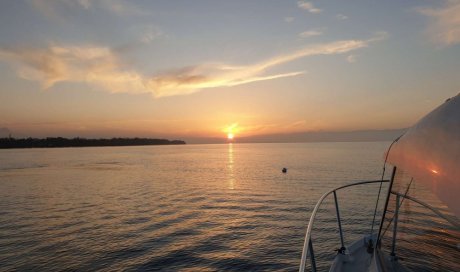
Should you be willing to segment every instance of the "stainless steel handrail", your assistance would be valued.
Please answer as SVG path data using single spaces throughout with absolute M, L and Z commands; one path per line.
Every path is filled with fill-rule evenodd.
M 337 199 L 336 195 L 336 191 L 349 187 L 358 185 L 376 183 L 385 182 L 389 182 L 389 180 L 375 180 L 371 181 L 363 181 L 345 185 L 338 187 L 327 192 L 319 199 L 312 212 L 307 229 L 304 242 L 299 272 L 304 272 L 306 263 L 307 255 L 309 248 L 313 249 L 311 239 L 311 233 L 314 221 L 319 208 L 326 197 L 333 193 L 334 195 L 335 202 L 338 219 L 339 229 L 341 237 L 342 246 L 343 248 L 343 236 L 342 232 L 339 212 Z M 310 256 L 312 260 L 312 263 L 315 263 L 314 252 L 310 252 Z M 312 267 L 314 272 L 316 271 L 316 267 Z
M 440 210 L 424 202 L 413 197 L 407 195 L 407 192 L 403 194 L 395 191 L 391 191 L 390 194 L 396 195 L 396 201 L 395 210 L 393 216 L 390 220 L 390 222 L 382 235 L 383 236 L 385 235 L 386 231 L 390 226 L 393 221 L 393 228 L 392 241 L 390 257 L 391 255 L 394 259 L 396 255 L 396 246 L 398 227 L 398 218 L 401 206 L 404 199 L 407 199 L 416 203 L 424 207 L 425 208 L 430 210 L 439 217 L 445 220 L 453 226 L 460 229 L 460 222 L 443 214 Z M 402 199 L 400 202 L 400 197 Z M 381 239 L 381 237 L 378 238 Z
M 455 227 L 460 228 L 460 223 L 456 221 L 455 221 L 451 218 L 448 217 L 443 214 L 436 208 L 432 207 L 432 206 L 413 197 L 400 193 L 393 191 L 391 191 L 391 194 L 413 201 L 426 208 L 430 210 L 438 216 L 442 218 L 448 222 Z

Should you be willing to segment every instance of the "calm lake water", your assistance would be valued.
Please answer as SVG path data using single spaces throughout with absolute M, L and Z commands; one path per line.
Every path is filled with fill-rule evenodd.
M 243 144 L 81 148 L 0 150 L 0 270 L 71 271 L 116 271 L 120 270 L 137 271 L 294 271 L 298 269 L 306 229 L 311 211 L 319 197 L 328 190 L 339 185 L 361 180 L 379 179 L 382 171 L 383 155 L 390 143 L 386 142 L 360 143 Z M 355 192 L 339 193 L 347 243 L 369 231 L 378 186 L 370 185 Z M 318 217 L 318 225 L 331 233 L 313 237 L 320 267 L 324 267 L 339 244 L 332 205 L 326 203 L 324 210 L 331 209 L 331 217 Z M 283 167 L 289 168 L 286 174 L 281 173 Z

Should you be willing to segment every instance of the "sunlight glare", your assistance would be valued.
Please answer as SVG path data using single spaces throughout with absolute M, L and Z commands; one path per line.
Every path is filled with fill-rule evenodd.
M 222 130 L 226 133 L 228 141 L 229 140 L 233 140 L 235 136 L 236 132 L 238 132 L 238 123 L 234 123 L 228 126 L 224 129 Z

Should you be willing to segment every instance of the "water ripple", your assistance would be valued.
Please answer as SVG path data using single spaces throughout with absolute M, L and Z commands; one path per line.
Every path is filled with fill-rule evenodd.
M 5 163 L 0 170 L 0 271 L 253 271 L 295 271 L 298 267 L 305 231 L 312 207 L 324 191 L 352 180 L 375 179 L 380 174 L 382 154 L 387 143 L 329 143 L 325 144 L 259 145 L 194 145 L 179 147 L 134 147 L 67 149 L 19 150 L 13 153 L 0 151 L 0 160 Z M 362 220 L 372 208 L 364 210 L 362 203 L 371 203 L 375 194 L 368 195 L 365 190 L 355 194 L 339 194 L 344 229 L 356 229 L 357 235 L 368 231 L 368 222 Z M 338 239 L 336 217 L 326 215 L 335 209 L 329 200 L 319 211 L 317 228 L 327 234 L 314 236 L 320 269 L 327 269 L 327 260 L 334 256 L 331 250 Z M 419 222 L 408 222 L 406 226 L 425 236 L 442 237 L 446 240 L 456 241 L 457 234 L 423 228 Z M 289 173 L 283 174 L 279 171 L 283 167 L 289 167 Z M 343 154 L 348 154 L 357 160 L 346 160 Z M 350 242 L 355 236 L 350 235 L 345 239 Z

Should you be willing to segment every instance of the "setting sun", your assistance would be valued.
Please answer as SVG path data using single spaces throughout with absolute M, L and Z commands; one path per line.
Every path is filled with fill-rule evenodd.
M 229 140 L 233 140 L 234 138 L 236 133 L 240 131 L 238 128 L 238 123 L 234 123 L 230 125 L 225 127 L 222 131 L 226 133 L 227 135 L 227 139 Z

